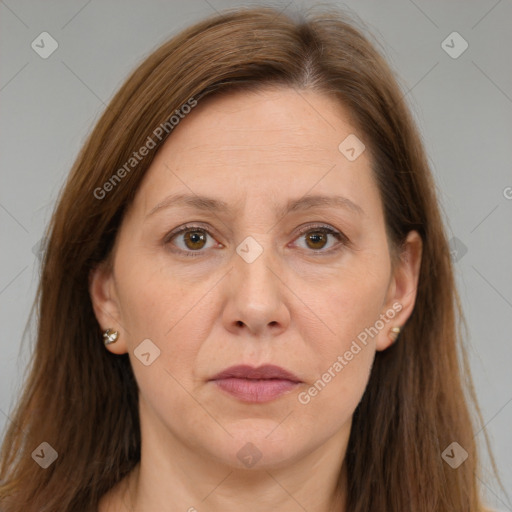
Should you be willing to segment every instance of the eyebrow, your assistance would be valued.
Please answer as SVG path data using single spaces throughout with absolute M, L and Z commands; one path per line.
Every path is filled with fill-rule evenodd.
M 348 210 L 359 215 L 365 215 L 364 210 L 357 204 L 345 197 L 338 196 L 312 195 L 308 195 L 297 199 L 290 199 L 283 207 L 275 209 L 278 216 L 283 216 L 290 212 L 303 211 L 317 207 L 324 207 L 339 208 Z M 172 207 L 186 206 L 200 210 L 222 213 L 231 213 L 231 208 L 225 201 L 205 196 L 193 194 L 175 194 L 167 197 L 150 210 L 146 217 L 149 217 L 158 211 Z

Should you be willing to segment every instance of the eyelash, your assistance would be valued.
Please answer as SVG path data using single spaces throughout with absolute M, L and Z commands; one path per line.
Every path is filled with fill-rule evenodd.
M 316 225 L 310 225 L 300 230 L 297 239 L 309 232 L 321 232 L 325 234 L 330 234 L 337 238 L 340 243 L 336 246 L 327 250 L 311 250 L 312 253 L 319 256 L 331 254 L 340 250 L 344 245 L 348 245 L 349 241 L 347 237 L 342 233 L 327 225 L 320 224 Z M 213 236 L 208 229 L 198 225 L 186 224 L 178 230 L 170 233 L 165 238 L 164 243 L 167 245 L 177 236 L 188 231 L 203 231 L 213 238 Z M 202 255 L 205 251 L 200 250 L 194 251 L 185 251 L 178 248 L 176 252 L 178 252 L 188 257 L 197 257 Z

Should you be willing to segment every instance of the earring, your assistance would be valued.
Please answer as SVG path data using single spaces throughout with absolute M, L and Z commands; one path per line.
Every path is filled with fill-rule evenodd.
M 400 327 L 396 326 L 390 329 L 390 336 L 394 344 L 400 333 L 401 330 Z
M 111 329 L 107 329 L 103 334 L 104 344 L 107 345 L 111 344 L 116 342 L 119 336 L 119 335 L 118 331 L 112 332 L 111 333 Z

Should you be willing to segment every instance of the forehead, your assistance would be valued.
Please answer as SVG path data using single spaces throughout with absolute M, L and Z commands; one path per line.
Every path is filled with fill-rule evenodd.
M 205 98 L 177 125 L 157 154 L 145 177 L 138 195 L 147 213 L 170 193 L 214 195 L 227 201 L 242 203 L 253 195 L 266 196 L 276 204 L 283 195 L 287 201 L 310 192 L 319 193 L 340 191 L 355 203 L 362 191 L 368 191 L 373 185 L 369 153 L 365 151 L 352 162 L 340 151 L 340 144 L 350 136 L 365 137 L 352 125 L 349 111 L 334 98 L 318 92 L 273 87 L 254 92 L 241 91 Z
M 315 162 L 332 160 L 332 153 L 336 154 L 340 136 L 356 131 L 349 121 L 350 113 L 339 101 L 325 94 L 308 90 L 301 91 L 286 87 L 269 87 L 255 91 L 236 91 L 218 96 L 208 97 L 201 101 L 191 114 L 183 119 L 167 142 L 171 146 L 181 146 L 180 157 L 184 156 L 186 152 L 191 151 L 190 157 L 215 149 L 218 154 L 227 153 L 243 159 L 248 159 L 245 155 L 257 155 L 262 159 L 273 158 L 278 154 L 301 161 L 301 157 L 308 154 Z M 326 149 L 334 150 L 327 153 Z

